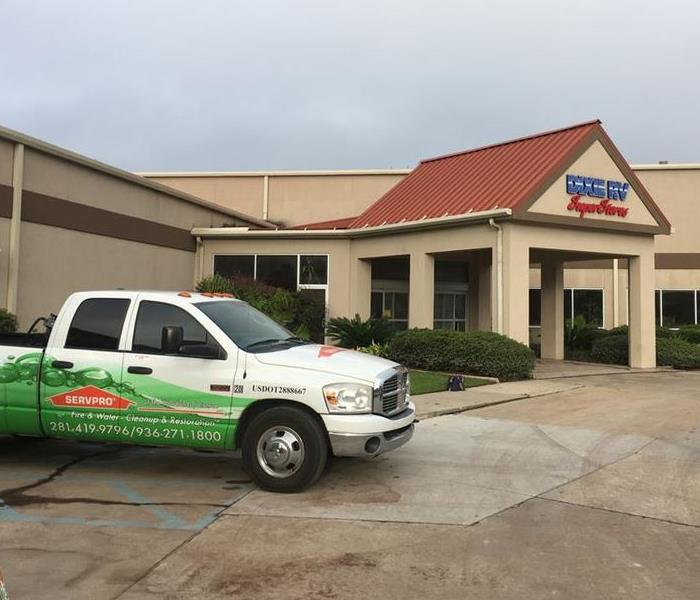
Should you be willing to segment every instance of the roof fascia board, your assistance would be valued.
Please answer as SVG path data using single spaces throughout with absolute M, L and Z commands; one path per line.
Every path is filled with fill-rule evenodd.
M 192 171 L 170 172 L 139 172 L 138 175 L 148 178 L 153 178 L 160 177 L 164 178 L 211 177 L 262 177 L 266 176 L 271 177 L 295 177 L 314 176 L 321 177 L 330 176 L 362 176 L 366 175 L 370 176 L 379 175 L 407 175 L 414 169 L 406 168 L 404 169 L 374 169 L 342 170 L 292 170 L 286 171 L 282 170 L 276 171 Z
M 529 210 L 545 191 L 559 179 L 575 161 L 579 158 L 597 141 L 601 144 L 617 167 L 639 195 L 640 199 L 657 223 L 658 227 L 644 226 L 644 231 L 659 234 L 671 234 L 672 227 L 651 197 L 648 192 L 604 130 L 599 124 L 568 153 L 560 160 L 558 164 L 544 180 L 535 188 L 526 201 L 520 204 L 514 212 L 514 218 L 521 220 L 534 220 L 527 215 Z M 620 230 L 631 227 L 634 231 L 638 228 L 622 223 L 616 224 L 616 229 Z M 567 220 L 571 219 L 571 223 L 580 223 L 580 219 L 573 217 L 561 217 Z M 541 219 L 542 215 L 535 217 Z
M 625 177 L 630 183 L 639 196 L 642 202 L 650 212 L 659 225 L 663 233 L 670 234 L 672 229 L 671 224 L 660 209 L 635 173 L 602 127 L 598 125 L 597 130 L 599 134 L 601 143 Z
M 470 213 L 462 215 L 391 224 L 355 229 L 299 230 L 289 229 L 267 230 L 256 230 L 245 228 L 193 228 L 191 232 L 193 236 L 205 238 L 234 238 L 238 237 L 251 238 L 338 238 L 342 239 L 377 236 L 398 232 L 397 233 L 449 227 L 465 224 L 485 222 L 492 218 L 502 219 L 510 217 L 512 213 L 511 209 L 504 208 Z
M 101 172 L 116 178 L 124 180 L 142 187 L 148 188 L 189 203 L 198 205 L 258 226 L 272 229 L 274 225 L 268 222 L 216 204 L 203 199 L 169 187 L 165 185 L 145 178 L 138 175 L 101 162 L 11 129 L 0 126 L 0 138 L 24 145 L 29 148 L 90 169 Z
M 700 163 L 671 163 L 655 164 L 635 164 L 630 166 L 633 171 L 678 170 L 700 170 Z

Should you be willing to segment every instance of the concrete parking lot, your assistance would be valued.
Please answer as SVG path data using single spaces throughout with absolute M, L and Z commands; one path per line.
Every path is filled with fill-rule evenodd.
M 253 488 L 241 470 L 239 461 L 226 455 L 162 449 L 0 438 L 0 563 L 11 599 L 301 598 L 570 598 L 698 599 L 700 591 L 700 373 L 671 372 L 619 373 L 493 386 L 486 393 L 527 399 L 422 420 L 410 445 L 373 461 L 335 460 L 318 486 L 300 495 L 273 495 Z M 446 399 L 425 400 L 430 414 Z

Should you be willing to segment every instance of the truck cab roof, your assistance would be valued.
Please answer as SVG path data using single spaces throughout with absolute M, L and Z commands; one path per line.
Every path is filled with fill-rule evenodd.
M 200 292 L 188 290 L 175 291 L 155 290 L 136 290 L 114 289 L 112 290 L 95 290 L 76 292 L 69 297 L 70 300 L 78 301 L 90 298 L 113 298 L 117 297 L 134 299 L 138 297 L 154 300 L 166 301 L 173 304 L 191 304 L 211 301 L 230 300 L 241 302 L 241 300 L 237 299 L 231 294 L 207 292 Z

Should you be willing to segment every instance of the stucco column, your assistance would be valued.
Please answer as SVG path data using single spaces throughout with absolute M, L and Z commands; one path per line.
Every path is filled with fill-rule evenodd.
M 434 310 L 434 259 L 432 255 L 421 253 L 411 253 L 410 258 L 409 295 L 409 328 L 433 328 Z
M 469 263 L 469 291 L 468 324 L 469 330 L 491 330 L 491 267 L 490 258 L 485 251 L 479 250 L 472 252 Z
M 524 239 L 519 234 L 516 224 L 502 224 L 503 230 L 503 325 L 503 334 L 529 346 L 529 247 Z
M 655 270 L 653 238 L 647 248 L 641 255 L 629 258 L 629 359 L 631 367 L 640 368 L 652 368 L 656 366 L 655 305 L 654 291 L 655 285 Z
M 10 223 L 8 258 L 7 295 L 4 303 L 7 310 L 12 313 L 17 313 L 20 260 L 20 242 L 24 169 L 24 144 L 16 144 L 14 148 L 12 178 L 12 215 Z
M 542 358 L 562 360 L 564 356 L 564 274 L 563 261 L 549 259 L 542 262 L 541 269 L 541 354 Z
M 351 259 L 349 278 L 350 282 L 350 296 L 349 300 L 350 312 L 349 317 L 359 314 L 362 319 L 368 319 L 370 315 L 371 303 L 371 286 L 372 276 L 371 261 L 362 259 Z

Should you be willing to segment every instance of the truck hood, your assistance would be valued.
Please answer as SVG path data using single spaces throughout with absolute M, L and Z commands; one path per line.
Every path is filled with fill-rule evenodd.
M 326 345 L 308 344 L 279 351 L 262 353 L 253 355 L 262 364 L 311 370 L 354 379 L 360 379 L 371 383 L 378 374 L 399 365 L 392 361 L 364 353 Z

